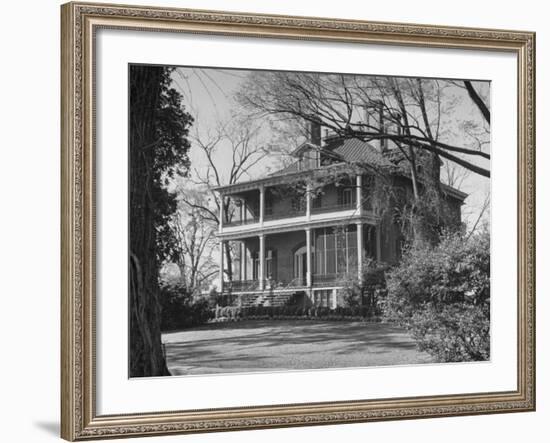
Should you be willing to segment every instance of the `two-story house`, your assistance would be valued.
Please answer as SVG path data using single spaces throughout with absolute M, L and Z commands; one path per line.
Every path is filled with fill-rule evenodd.
M 385 141 L 369 143 L 356 139 L 330 136 L 321 137 L 320 126 L 312 123 L 309 140 L 291 154 L 296 160 L 286 168 L 261 178 L 215 188 L 222 200 L 231 199 L 235 214 L 230 223 L 220 223 L 218 237 L 220 244 L 219 270 L 220 291 L 245 304 L 263 304 L 268 300 L 286 300 L 292 296 L 301 298 L 304 305 L 316 305 L 334 308 L 342 302 L 340 293 L 346 282 L 356 277 L 360 278 L 364 262 L 369 258 L 379 262 L 394 263 L 399 259 L 403 240 L 399 226 L 390 211 L 382 211 L 373 197 L 376 184 L 381 173 L 403 194 L 411 193 L 411 180 L 407 168 L 395 161 L 395 150 Z M 467 194 L 441 184 L 448 205 L 456 221 L 460 221 L 462 204 Z M 233 242 L 234 259 L 232 282 L 224 278 L 224 242 Z

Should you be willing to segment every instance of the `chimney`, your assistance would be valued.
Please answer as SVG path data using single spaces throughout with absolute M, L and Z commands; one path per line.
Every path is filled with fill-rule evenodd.
M 310 124 L 310 137 L 309 141 L 314 145 L 319 146 L 321 146 L 321 125 L 319 121 L 314 121 L 316 122 L 311 121 Z
M 387 129 L 384 120 L 384 112 L 383 105 L 381 102 L 378 106 L 379 116 L 378 120 L 379 126 L 379 133 L 383 134 L 385 133 Z M 380 152 L 384 153 L 387 149 L 387 139 L 381 138 L 379 140 L 379 146 Z

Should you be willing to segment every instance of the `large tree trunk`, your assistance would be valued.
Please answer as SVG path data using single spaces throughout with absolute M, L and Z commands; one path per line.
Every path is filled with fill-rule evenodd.
M 130 377 L 169 375 L 162 350 L 160 325 L 161 321 L 161 310 L 159 300 L 158 272 L 159 268 L 156 247 L 156 236 L 154 210 L 154 203 L 152 199 L 152 190 L 154 186 L 154 178 L 152 168 L 154 157 L 154 147 L 156 140 L 155 116 L 161 90 L 162 68 L 131 66 L 130 71 L 130 245 L 130 363 Z

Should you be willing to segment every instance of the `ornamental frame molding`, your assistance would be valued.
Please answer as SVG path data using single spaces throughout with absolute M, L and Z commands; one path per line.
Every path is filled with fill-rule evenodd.
M 453 416 L 528 411 L 535 411 L 535 33 L 531 32 L 305 17 L 71 2 L 61 6 L 62 35 L 61 160 L 61 318 L 61 437 L 71 441 L 104 438 L 205 432 Z M 98 416 L 95 407 L 95 180 L 94 164 L 95 76 L 94 67 L 95 33 L 100 28 L 141 31 L 201 33 L 222 35 L 417 46 L 435 48 L 453 48 L 511 52 L 517 55 L 518 61 L 518 382 L 516 391 L 485 393 L 265 406 Z

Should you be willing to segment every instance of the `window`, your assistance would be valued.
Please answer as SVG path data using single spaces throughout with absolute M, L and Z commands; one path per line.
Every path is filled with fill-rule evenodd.
M 267 250 L 265 259 L 266 275 L 267 279 L 276 280 L 277 276 L 276 252 L 277 251 L 271 248 Z
M 306 169 L 315 169 L 319 167 L 320 154 L 318 150 L 309 150 L 304 153 L 305 170 Z
M 300 195 L 301 196 L 294 196 L 292 199 L 292 211 L 295 212 L 304 212 L 306 204 L 304 196 Z
M 273 213 L 273 199 L 266 196 L 267 197 L 265 200 L 265 215 L 272 215 Z
M 353 205 L 355 201 L 355 193 L 353 188 L 347 187 L 346 188 L 340 189 L 338 195 L 338 204 L 342 206 L 348 207 Z
M 322 195 L 319 194 L 312 199 L 312 208 L 317 208 L 317 209 L 322 207 Z
M 259 276 L 259 256 L 258 252 L 254 252 L 251 254 L 253 263 L 252 276 L 253 280 L 258 280 Z
M 326 229 L 322 228 L 315 231 L 315 274 L 320 275 L 325 275 L 325 261 L 326 263 L 325 256 L 325 230 Z
M 348 273 L 355 273 L 357 270 L 357 232 L 355 226 L 351 225 L 344 228 L 332 229 L 334 228 L 321 228 L 317 230 L 315 238 L 315 275 L 327 276 L 334 275 L 340 275 Z

